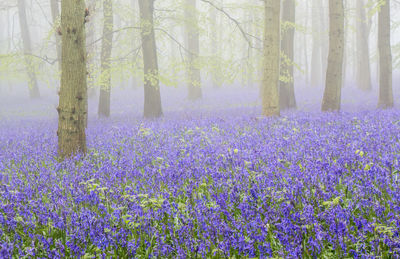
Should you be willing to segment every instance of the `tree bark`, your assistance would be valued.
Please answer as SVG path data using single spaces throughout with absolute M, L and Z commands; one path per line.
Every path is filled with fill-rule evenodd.
M 393 107 L 393 101 L 392 78 L 392 60 L 391 45 L 390 22 L 390 0 L 386 0 L 386 1 L 381 7 L 378 18 L 378 40 L 379 62 L 379 97 L 378 108 L 389 108 Z
M 198 21 L 196 5 L 196 0 L 185 0 L 185 23 L 186 45 L 189 52 L 187 55 L 187 65 L 188 87 L 188 99 L 193 100 L 202 99 L 201 78 L 199 66 L 199 40 Z
M 58 130 L 58 153 L 61 158 L 69 157 L 80 152 L 86 153 L 85 119 L 86 113 L 84 98 L 87 98 L 86 51 L 85 40 L 85 5 L 84 0 L 62 0 L 61 26 L 62 40 L 62 64 L 60 97 L 58 111 L 59 115 Z
M 112 0 L 103 0 L 103 11 L 104 15 L 103 34 L 101 55 L 101 83 L 99 101 L 98 115 L 101 117 L 110 117 L 110 106 L 111 84 L 111 56 L 112 52 L 113 30 L 113 11 Z
M 364 0 L 356 0 L 356 5 L 357 17 L 356 15 L 357 23 L 357 78 L 358 88 L 362 90 L 368 91 L 372 90 L 371 77 L 370 61 L 369 42 L 369 33 L 367 27 L 366 10 L 365 12 Z
M 34 66 L 32 60 L 32 56 L 29 55 L 32 54 L 31 38 L 27 21 L 26 12 L 25 0 L 18 0 L 18 12 L 20 28 L 22 36 L 23 45 L 26 67 L 28 76 L 28 80 L 29 94 L 32 99 L 40 98 L 40 94 L 36 75 Z
M 141 28 L 142 47 L 144 70 L 144 118 L 156 118 L 162 116 L 162 110 L 159 80 L 158 62 L 153 20 L 154 6 L 154 0 L 139 0 L 139 5 L 141 21 Z
M 284 73 L 288 80 L 284 82 L 280 82 L 280 90 L 279 94 L 280 98 L 280 108 L 281 110 L 285 109 L 296 108 L 296 103 L 294 87 L 294 69 L 293 65 L 294 59 L 294 51 L 295 21 L 295 12 L 296 4 L 295 0 L 283 0 L 283 5 L 282 20 L 284 31 L 280 34 L 282 35 L 281 46 L 281 52 L 283 53 L 284 57 L 281 63 L 281 69 L 286 73 Z
M 322 111 L 339 111 L 341 102 L 342 72 L 344 49 L 344 11 L 343 0 L 329 0 L 329 15 L 330 19 L 329 42 L 329 48 L 328 63 L 327 67 L 325 89 L 322 104 Z
M 264 44 L 263 62 L 264 66 L 262 85 L 263 113 L 264 116 L 280 116 L 279 97 L 279 92 L 278 87 L 279 83 L 280 59 L 280 0 L 265 0 L 265 12 L 264 16 L 265 21 Z

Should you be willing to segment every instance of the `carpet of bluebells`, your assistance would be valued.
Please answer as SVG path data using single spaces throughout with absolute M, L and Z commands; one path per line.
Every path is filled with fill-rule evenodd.
M 398 110 L 331 113 L 295 113 L 272 119 L 260 118 L 256 112 L 243 108 L 203 116 L 172 116 L 156 121 L 146 121 L 124 117 L 108 120 L 97 120 L 91 123 L 87 131 L 89 149 L 87 154 L 67 161 L 57 161 L 56 119 L 36 119 L 6 120 L 0 123 L 0 258 L 62 258 L 67 257 L 90 258 L 363 258 L 398 258 L 400 254 L 400 114 Z

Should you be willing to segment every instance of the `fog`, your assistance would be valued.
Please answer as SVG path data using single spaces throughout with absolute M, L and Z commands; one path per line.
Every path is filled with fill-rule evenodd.
M 162 103 L 165 113 L 190 109 L 223 109 L 236 106 L 252 106 L 255 110 L 260 105 L 259 90 L 262 79 L 263 54 L 264 8 L 262 1 L 194 1 L 196 8 L 187 12 L 189 2 L 164 0 L 154 2 L 154 19 Z M 28 115 L 43 112 L 50 116 L 56 116 L 60 80 L 59 59 L 56 46 L 62 39 L 57 33 L 60 23 L 60 16 L 52 14 L 51 1 L 36 0 L 0 1 L 0 48 L 1 58 L 0 69 L 1 117 L 8 117 L 15 113 Z M 86 1 L 89 12 L 86 25 L 86 39 L 89 103 L 89 115 L 95 119 L 98 112 L 99 90 L 104 83 L 104 74 L 111 73 L 111 116 L 125 112 L 139 117 L 143 112 L 143 57 L 141 47 L 139 6 L 137 1 L 112 0 L 113 10 L 112 48 L 110 60 L 110 68 L 106 71 L 101 69 L 101 55 L 103 39 L 104 13 L 101 1 Z M 294 59 L 289 61 L 294 69 L 293 78 L 282 68 L 280 80 L 293 82 L 298 110 L 318 110 L 321 103 L 325 81 L 329 42 L 329 14 L 328 1 L 309 1 L 297 1 L 295 24 L 283 21 L 280 28 L 295 27 Z M 356 1 L 345 1 L 345 45 L 343 65 L 343 88 L 342 99 L 343 109 L 374 109 L 378 101 L 379 75 L 377 35 L 378 31 L 378 11 L 374 1 L 360 1 L 365 20 L 361 18 Z M 391 38 L 393 62 L 393 86 L 394 96 L 399 96 L 397 84 L 399 76 L 400 54 L 400 33 L 397 13 L 400 9 L 399 2 L 391 1 Z M 188 98 L 188 85 L 193 78 L 188 77 L 188 57 L 193 50 L 187 35 L 191 30 L 199 37 L 199 48 L 195 58 L 195 65 L 200 73 L 199 87 L 203 93 L 202 98 Z M 369 54 L 367 59 L 370 63 L 371 89 L 363 90 L 358 73 L 367 76 L 366 71 L 358 71 L 364 68 L 359 57 L 359 47 L 366 44 L 358 41 L 357 37 L 367 38 Z M 34 101 L 29 98 L 30 76 L 33 72 L 41 97 Z M 357 36 L 361 26 L 366 29 L 365 35 Z M 26 12 L 26 21 L 20 18 Z

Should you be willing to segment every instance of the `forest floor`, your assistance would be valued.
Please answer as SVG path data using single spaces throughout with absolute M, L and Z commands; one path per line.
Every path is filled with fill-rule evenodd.
M 100 256 L 125 258 L 129 257 L 212 258 L 274 258 L 393 257 L 400 256 L 400 110 L 387 110 L 345 111 L 340 113 L 300 112 L 286 112 L 279 118 L 260 118 L 260 109 L 257 103 L 248 102 L 216 111 L 209 104 L 202 102 L 196 111 L 167 111 L 163 119 L 150 121 L 141 120 L 139 111 L 134 115 L 115 112 L 111 120 L 99 120 L 92 117 L 87 130 L 88 154 L 61 163 L 57 158 L 56 117 L 52 115 L 52 107 L 48 109 L 51 116 L 30 114 L 14 118 L 4 116 L 0 123 L 0 258 L 31 256 L 55 258 L 74 257 L 94 258 Z M 246 98 L 250 101 L 257 91 L 252 91 Z

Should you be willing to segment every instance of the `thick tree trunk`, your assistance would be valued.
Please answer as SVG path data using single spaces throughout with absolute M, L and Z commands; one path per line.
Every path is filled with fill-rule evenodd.
M 322 75 L 321 52 L 321 45 L 320 24 L 320 20 L 318 16 L 318 1 L 321 1 L 319 0 L 313 0 L 312 3 L 312 41 L 313 47 L 312 47 L 311 70 L 311 86 L 318 86 L 320 85 L 322 81 L 321 77 Z
M 200 71 L 199 66 L 199 42 L 198 21 L 196 5 L 196 0 L 185 0 L 185 23 L 186 45 L 189 52 L 187 55 L 187 65 L 188 87 L 188 99 L 192 100 L 196 100 L 202 98 L 201 81 Z
M 56 44 L 57 58 L 59 69 L 60 71 L 61 69 L 61 40 L 60 36 L 57 32 L 57 29 L 60 24 L 60 20 L 59 1 L 57 0 L 50 0 L 51 13 L 52 17 L 53 25 L 56 32 L 55 35 Z
M 393 107 L 393 101 L 392 78 L 392 60 L 391 45 L 390 22 L 390 0 L 386 0 L 379 13 L 378 24 L 378 40 L 379 62 L 379 97 L 378 108 L 389 108 Z
M 98 115 L 101 117 L 110 117 L 110 105 L 111 83 L 111 70 L 110 72 L 111 64 L 112 45 L 113 37 L 113 11 L 112 0 L 103 0 L 103 11 L 104 15 L 103 34 L 101 55 L 101 83 L 99 100 Z
M 32 60 L 32 56 L 29 55 L 32 54 L 31 39 L 28 25 L 27 21 L 26 12 L 25 0 L 18 0 L 18 12 L 20 28 L 22 36 L 23 46 L 24 50 L 26 67 L 28 76 L 28 84 L 30 97 L 33 99 L 40 98 L 40 94 L 36 75 L 34 66 Z
M 281 69 L 283 73 L 288 80 L 284 82 L 280 82 L 280 90 L 279 94 L 280 98 L 280 108 L 281 110 L 285 109 L 296 108 L 296 103 L 294 87 L 294 69 L 293 65 L 294 59 L 294 51 L 295 21 L 295 12 L 296 4 L 295 0 L 283 0 L 283 4 L 282 21 L 284 30 L 281 35 L 282 35 L 281 46 L 281 52 L 283 53 L 284 57 L 281 63 Z
M 158 62 L 153 20 L 154 4 L 154 0 L 139 0 L 139 5 L 141 21 L 141 30 L 142 46 L 144 70 L 144 118 L 154 118 L 162 116 L 162 110 L 159 80 Z
M 369 33 L 367 27 L 366 10 L 365 12 L 364 0 L 356 0 L 356 8 L 357 14 L 356 18 L 357 22 L 357 80 L 358 88 L 369 92 L 372 88 L 371 81 L 371 76 L 369 48 Z
M 59 106 L 57 109 L 59 114 L 58 131 L 58 150 L 59 156 L 63 158 L 69 157 L 78 152 L 86 152 L 85 119 L 86 112 L 84 98 L 87 98 L 86 51 L 85 40 L 85 5 L 84 0 L 62 0 L 61 26 L 62 40 L 62 61 L 61 84 Z
M 329 15 L 330 19 L 329 44 L 329 50 L 328 63 L 326 77 L 325 89 L 322 104 L 322 111 L 339 111 L 341 102 L 342 72 L 344 49 L 344 11 L 343 0 L 329 0 Z
M 263 114 L 265 116 L 280 116 L 279 97 L 279 92 L 278 88 L 279 84 L 280 58 L 280 0 L 265 0 L 265 15 L 264 52 L 263 59 L 264 67 L 262 84 Z

